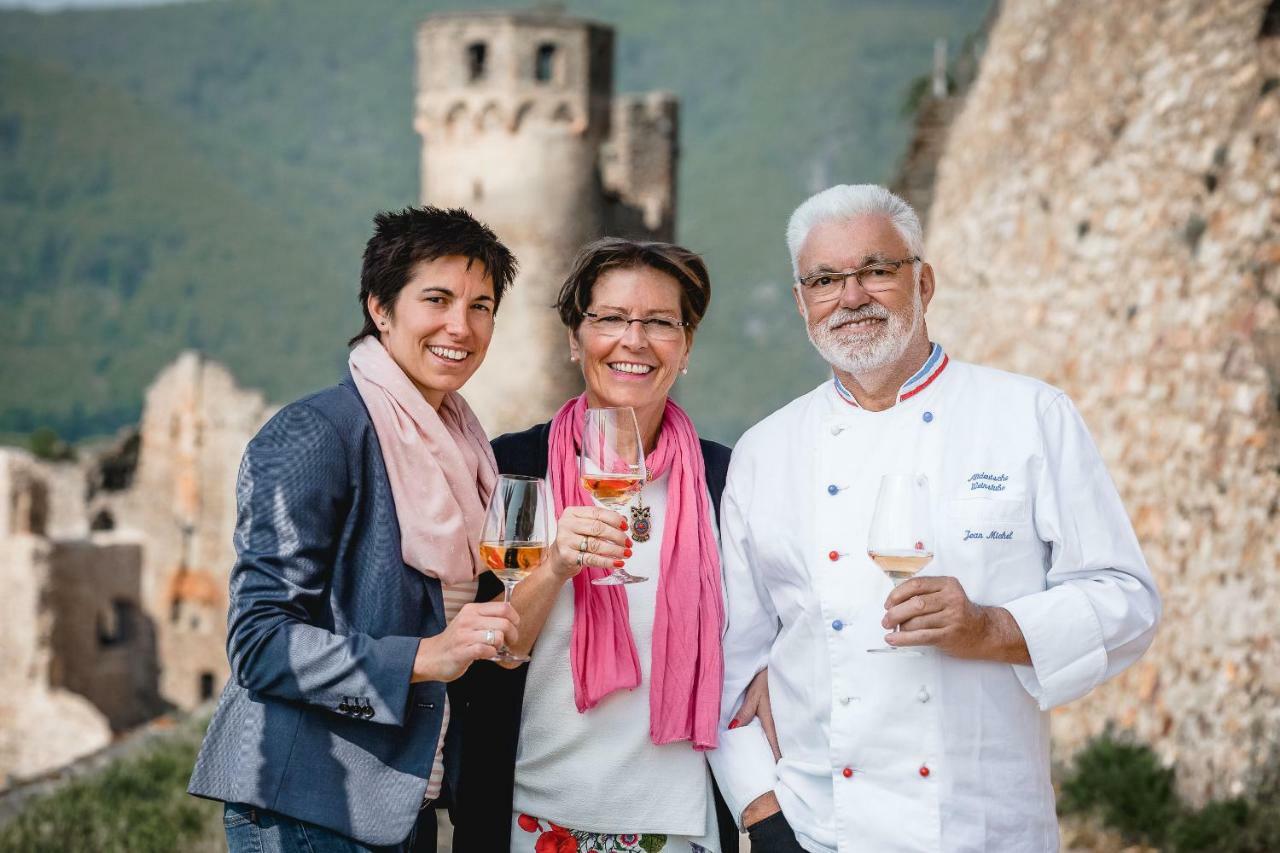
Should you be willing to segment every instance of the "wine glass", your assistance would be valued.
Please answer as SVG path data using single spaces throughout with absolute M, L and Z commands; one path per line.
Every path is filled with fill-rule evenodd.
M 867 547 L 870 558 L 889 578 L 895 587 L 914 576 L 933 559 L 933 535 L 930 520 L 930 499 L 928 479 L 921 475 L 888 474 L 882 477 L 869 533 Z M 922 653 L 914 649 L 886 646 L 867 650 L 874 653 L 894 653 L 917 656 Z M 895 634 L 901 626 L 894 626 Z
M 640 494 L 647 477 L 643 445 L 634 411 L 631 407 L 586 409 L 578 467 L 582 485 L 597 506 L 622 512 L 633 497 Z M 614 568 L 609 575 L 591 580 L 595 585 L 612 585 L 642 582 L 648 578 L 633 575 L 620 568 Z
M 482 561 L 504 584 L 505 592 L 504 601 L 509 604 L 514 587 L 540 563 L 549 544 L 551 529 L 542 478 L 500 474 L 488 506 L 481 534 L 479 548 Z M 504 643 L 497 653 L 497 660 L 520 663 L 528 661 L 529 657 L 516 654 Z

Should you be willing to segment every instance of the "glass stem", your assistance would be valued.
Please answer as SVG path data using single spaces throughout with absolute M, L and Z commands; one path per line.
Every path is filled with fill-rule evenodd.
M 504 603 L 510 604 L 513 590 L 518 582 L 506 578 L 502 578 L 504 589 Z M 508 641 L 505 640 L 498 651 L 500 656 L 511 656 L 515 654 L 511 649 Z
M 891 583 L 895 589 L 901 585 L 905 581 L 891 578 Z M 895 625 L 891 633 L 895 634 L 899 633 L 901 629 L 900 623 Z

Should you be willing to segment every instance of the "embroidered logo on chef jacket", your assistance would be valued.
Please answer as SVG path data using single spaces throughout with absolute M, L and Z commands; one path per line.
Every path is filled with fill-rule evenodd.
M 968 479 L 969 491 L 983 490 L 997 492 L 1004 491 L 1009 477 L 1004 473 L 994 473 L 982 471 L 973 473 Z

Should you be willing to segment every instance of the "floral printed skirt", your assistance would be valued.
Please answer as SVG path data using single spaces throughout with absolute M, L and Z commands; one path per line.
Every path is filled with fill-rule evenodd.
M 513 814 L 511 853 L 717 853 L 705 844 L 713 843 L 709 838 L 693 839 L 687 836 L 628 833 L 609 834 L 580 831 L 558 825 L 531 815 L 517 812 Z

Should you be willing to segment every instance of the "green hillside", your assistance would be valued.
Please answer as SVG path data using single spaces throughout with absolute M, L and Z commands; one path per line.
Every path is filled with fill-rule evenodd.
M 367 0 L 225 0 L 159 8 L 55 14 L 0 12 L 0 230 L 6 250 L 0 263 L 0 306 L 8 333 L 0 341 L 0 431 L 24 432 L 45 423 L 72 437 L 102 432 L 136 418 L 145 384 L 181 348 L 194 346 L 227 363 L 241 380 L 282 400 L 332 379 L 354 325 L 353 300 L 359 254 L 373 211 L 416 201 L 418 141 L 411 128 L 413 29 L 432 10 L 493 4 Z M 781 3 L 768 0 L 705 0 L 696 3 L 568 2 L 566 10 L 616 25 L 619 89 L 667 89 L 683 100 L 679 238 L 708 256 L 717 293 L 681 395 L 706 433 L 729 440 L 767 411 L 813 385 L 821 374 L 790 303 L 782 230 L 786 215 L 816 182 L 887 179 L 906 137 L 898 106 L 907 83 L 929 66 L 933 38 L 946 35 L 955 44 L 981 22 L 988 0 Z

